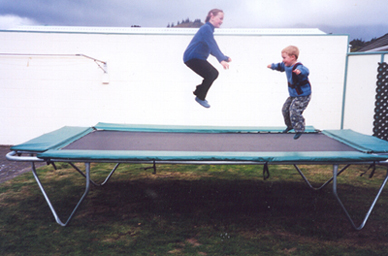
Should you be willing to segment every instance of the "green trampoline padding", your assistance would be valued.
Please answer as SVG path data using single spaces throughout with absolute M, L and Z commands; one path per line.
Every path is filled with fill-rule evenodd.
M 193 126 L 171 125 L 155 125 L 133 124 L 119 124 L 105 123 L 99 122 L 94 128 L 102 130 L 119 131 L 128 131 L 151 132 L 170 132 L 189 133 L 187 132 L 196 133 L 235 133 L 254 132 L 258 133 L 263 132 L 278 133 L 283 131 L 286 127 L 255 127 L 233 126 Z M 312 126 L 306 126 L 305 131 L 307 133 L 312 133 L 318 131 Z
M 330 151 L 324 150 L 319 151 L 319 145 L 315 145 L 318 149 L 310 152 L 296 149 L 302 140 L 293 142 L 291 134 L 282 134 L 281 131 L 285 128 L 275 127 L 217 127 L 193 126 L 135 125 L 99 123 L 93 127 L 64 127 L 58 130 L 45 134 L 20 145 L 10 147 L 13 151 L 36 152 L 38 157 L 46 160 L 53 159 L 60 159 L 86 161 L 86 160 L 133 161 L 242 161 L 269 162 L 354 162 L 385 161 L 388 156 L 380 153 L 388 153 L 388 142 L 371 136 L 365 135 L 349 130 L 333 130 L 323 131 L 321 136 L 326 135 L 328 140 L 347 145 L 349 149 L 334 150 Z M 275 136 L 268 135 L 276 133 L 277 139 L 282 136 L 278 149 L 271 151 L 261 150 L 257 152 L 240 149 L 236 153 L 232 150 L 207 150 L 205 146 L 202 150 L 159 150 L 147 149 L 139 150 L 135 148 L 130 150 L 108 150 L 88 148 L 87 150 L 74 148 L 66 150 L 65 146 L 80 140 L 87 135 L 99 131 L 116 131 L 128 134 L 133 132 L 134 136 L 140 132 L 155 133 L 155 143 L 169 143 L 165 136 L 171 136 L 175 133 L 188 133 L 192 135 L 215 134 L 234 134 L 234 142 L 238 136 L 250 133 L 258 133 L 252 136 L 268 136 L 268 144 Z M 312 135 L 302 135 L 303 143 L 317 143 L 313 140 L 308 141 L 309 137 L 314 138 L 319 132 L 312 127 L 308 127 L 306 131 Z M 295 151 L 282 150 L 282 142 L 295 144 Z M 103 143 L 109 143 L 109 137 L 102 139 Z M 182 140 L 181 143 L 186 145 L 190 142 Z M 228 145 L 221 145 L 228 148 Z M 262 143 L 262 140 L 257 142 Z
M 311 152 L 204 152 L 182 151 L 129 151 L 119 150 L 115 151 L 95 150 L 50 150 L 43 153 L 38 154 L 38 158 L 49 159 L 65 159 L 83 161 L 121 161 L 226 161 L 241 162 L 245 161 L 262 162 L 338 162 L 358 162 L 383 161 L 387 159 L 387 156 L 370 154 L 354 151 Z
M 349 129 L 344 130 L 327 130 L 321 131 L 326 135 L 333 138 L 358 150 L 367 153 L 388 153 L 388 142 L 379 138 L 358 133 Z
M 42 135 L 36 138 L 30 140 L 24 143 L 17 145 L 11 147 L 11 150 L 18 151 L 41 152 L 54 148 L 58 148 L 80 138 L 89 133 L 95 129 L 88 127 L 76 127 L 66 126 L 59 129 Z

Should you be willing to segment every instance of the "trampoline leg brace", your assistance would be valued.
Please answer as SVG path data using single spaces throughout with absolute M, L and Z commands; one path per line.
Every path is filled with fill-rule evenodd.
M 156 163 L 154 159 L 153 162 L 153 166 L 152 167 L 148 167 L 144 168 L 144 170 L 153 169 L 153 171 L 154 169 L 153 174 L 156 174 Z
M 62 226 L 66 226 L 71 220 L 81 204 L 86 197 L 89 191 L 90 187 L 90 163 L 85 163 L 85 167 L 86 177 L 85 175 L 86 181 L 86 185 L 84 193 L 77 204 L 65 223 L 63 223 L 60 219 L 53 206 L 46 192 L 45 191 L 43 186 L 39 179 L 38 175 L 37 174 L 34 162 L 32 162 L 32 171 L 41 191 L 42 191 L 44 197 L 57 223 Z
M 365 225 L 371 213 L 387 182 L 388 178 L 388 170 L 387 168 L 387 173 L 385 178 L 382 183 L 378 192 L 370 207 L 365 216 L 365 217 L 360 226 L 357 227 L 351 217 L 341 200 L 338 195 L 337 188 L 338 165 L 333 165 L 333 193 L 347 217 L 354 229 L 359 230 L 361 230 Z
M 316 191 L 320 190 L 329 184 L 333 179 L 333 177 L 332 177 L 329 179 L 319 187 L 316 187 L 312 186 L 312 185 L 300 169 L 295 163 L 294 165 L 295 169 L 297 170 L 307 185 L 312 189 Z M 349 164 L 344 167 L 338 172 L 337 171 L 337 176 L 338 176 L 347 169 L 350 165 L 351 164 Z
M 94 182 L 91 178 L 90 181 L 91 183 L 96 186 L 104 186 L 110 179 L 113 174 L 117 169 L 119 167 L 120 163 L 117 163 L 110 173 L 108 175 L 103 182 L 99 184 L 96 182 Z M 70 165 L 83 176 L 86 178 L 86 176 L 77 166 L 70 162 L 69 163 Z

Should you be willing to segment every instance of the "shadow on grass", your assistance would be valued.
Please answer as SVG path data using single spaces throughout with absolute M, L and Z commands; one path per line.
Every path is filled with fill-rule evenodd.
M 300 180 L 273 181 L 232 176 L 222 179 L 206 175 L 183 179 L 178 175 L 161 172 L 153 176 L 129 178 L 123 173 L 119 174 L 103 187 L 92 187 L 89 195 L 74 219 L 68 227 L 63 228 L 56 224 L 36 184 L 32 184 L 30 174 L 12 182 L 3 189 L 3 195 L 0 201 L 2 209 L 1 220 L 1 231 L 2 249 L 17 254 L 27 249 L 38 254 L 43 250 L 39 245 L 46 251 L 59 250 L 59 254 L 66 253 L 89 253 L 98 252 L 102 254 L 157 255 L 171 254 L 184 255 L 267 255 L 318 255 L 343 255 L 347 253 L 358 253 L 357 255 L 383 255 L 387 252 L 388 222 L 385 217 L 387 206 L 387 200 L 380 200 L 366 227 L 360 232 L 353 231 L 333 195 L 330 186 L 320 191 L 312 191 Z M 58 172 L 53 175 L 47 172 L 44 181 L 53 203 L 62 217 L 67 216 L 83 191 L 82 179 L 74 177 L 72 171 L 60 170 L 59 175 L 62 179 L 57 178 Z M 357 187 L 342 183 L 339 188 L 339 192 L 350 212 L 356 221 L 361 221 L 376 192 L 376 187 Z

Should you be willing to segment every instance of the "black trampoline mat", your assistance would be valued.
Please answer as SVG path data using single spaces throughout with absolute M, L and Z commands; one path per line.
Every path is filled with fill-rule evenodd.
M 344 144 L 321 133 L 308 133 L 304 134 L 297 140 L 293 140 L 294 133 L 285 134 L 279 133 L 185 133 L 163 132 L 143 132 L 115 131 L 97 130 L 75 141 L 62 149 L 69 150 L 132 150 L 167 151 L 199 151 L 204 152 L 208 151 L 231 152 L 288 152 L 331 151 L 358 151 L 353 148 Z

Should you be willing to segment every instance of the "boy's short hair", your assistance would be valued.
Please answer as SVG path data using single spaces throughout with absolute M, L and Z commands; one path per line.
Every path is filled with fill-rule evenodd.
M 299 51 L 298 47 L 291 45 L 289 46 L 288 46 L 282 50 L 282 53 L 285 53 L 289 55 L 289 56 L 294 55 L 296 58 L 297 60 L 299 56 Z

